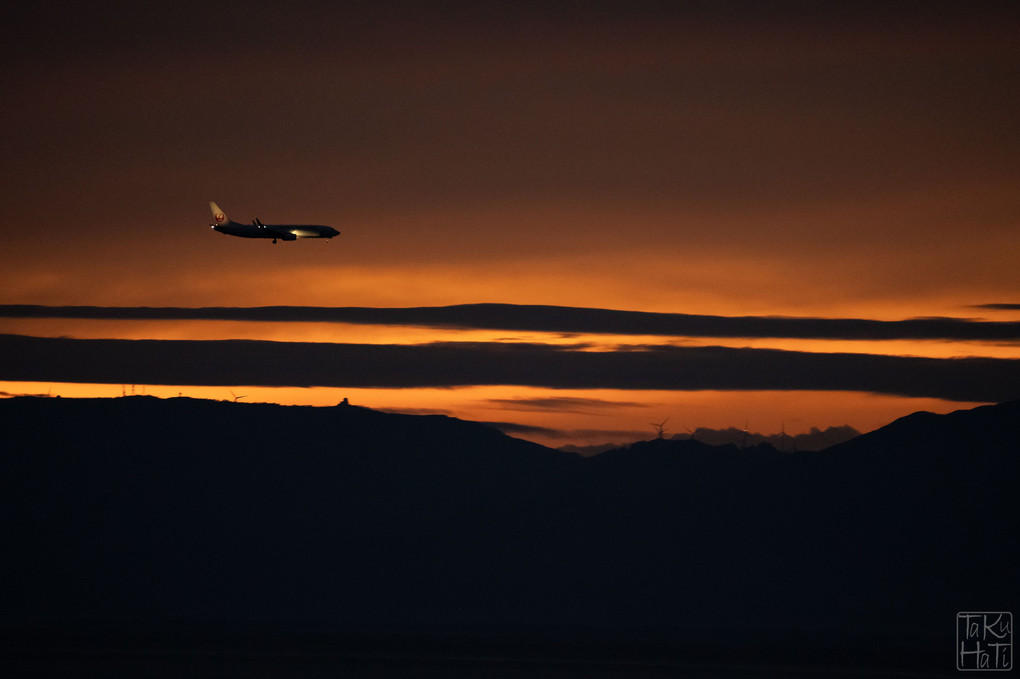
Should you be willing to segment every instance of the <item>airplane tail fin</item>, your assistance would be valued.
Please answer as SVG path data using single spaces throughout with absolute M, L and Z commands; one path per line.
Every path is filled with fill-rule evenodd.
M 230 220 L 214 201 L 209 203 L 213 216 L 214 220 L 217 225 L 228 223 Z

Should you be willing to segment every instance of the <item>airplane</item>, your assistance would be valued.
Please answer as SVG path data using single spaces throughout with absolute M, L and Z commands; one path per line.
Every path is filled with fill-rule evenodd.
M 248 238 L 271 238 L 274 245 L 279 240 L 290 241 L 307 238 L 321 238 L 330 239 L 339 235 L 339 231 L 329 226 L 313 225 L 263 224 L 259 218 L 253 219 L 250 225 L 235 222 L 229 219 L 215 202 L 209 202 L 214 221 L 211 228 L 221 233 L 233 236 Z

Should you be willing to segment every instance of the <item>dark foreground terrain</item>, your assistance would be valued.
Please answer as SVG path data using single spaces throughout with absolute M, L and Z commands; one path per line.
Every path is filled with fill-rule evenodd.
M 0 578 L 0 662 L 18 676 L 778 676 L 793 672 L 956 674 L 956 617 L 959 611 L 1018 611 L 1020 401 L 939 416 L 921 412 L 823 452 L 791 453 L 658 440 L 583 458 L 513 439 L 482 425 L 447 418 L 387 414 L 351 406 L 316 408 L 133 397 L 103 400 L 17 398 L 0 401 Z

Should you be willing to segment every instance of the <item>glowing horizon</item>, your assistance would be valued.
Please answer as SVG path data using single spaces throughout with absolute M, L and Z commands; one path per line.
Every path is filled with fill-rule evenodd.
M 92 384 L 0 381 L 0 397 L 29 396 L 76 398 L 115 398 L 127 396 L 184 397 L 225 401 L 323 407 L 335 406 L 346 398 L 352 404 L 386 411 L 411 414 L 440 414 L 478 422 L 510 425 L 509 435 L 554 447 L 573 445 L 623 444 L 655 437 L 649 422 L 670 418 L 671 431 L 681 433 L 701 427 L 712 429 L 741 428 L 764 435 L 808 433 L 812 428 L 849 425 L 864 434 L 916 411 L 945 413 L 985 404 L 848 392 L 731 392 L 705 391 L 683 392 L 603 390 L 551 390 L 516 386 L 461 387 L 450 389 L 385 389 L 266 387 L 250 385 L 213 386 Z M 538 399 L 560 400 L 569 411 L 527 405 Z

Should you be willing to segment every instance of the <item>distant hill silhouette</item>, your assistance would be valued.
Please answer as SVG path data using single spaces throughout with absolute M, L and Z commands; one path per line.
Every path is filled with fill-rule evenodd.
M 743 449 L 688 440 L 652 440 L 585 458 L 508 437 L 489 427 L 446 417 L 387 414 L 354 406 L 324 408 L 133 397 L 116 399 L 0 399 L 0 578 L 0 626 L 9 630 L 110 627 L 290 630 L 296 629 L 417 630 L 553 638 L 619 638 L 744 647 L 779 644 L 787 648 L 944 648 L 949 669 L 958 610 L 1018 610 L 1018 510 L 1020 401 L 941 416 L 921 412 L 821 452 L 782 453 L 767 445 Z
M 817 451 L 847 441 L 860 435 L 859 431 L 847 425 L 826 427 L 823 431 L 813 426 L 809 432 L 795 435 L 788 435 L 781 433 L 766 435 L 732 427 L 724 429 L 715 429 L 699 427 L 691 432 L 673 435 L 667 438 L 674 440 L 694 439 L 715 446 L 723 446 L 731 444 L 739 448 L 756 447 L 766 443 L 782 451 Z M 586 457 L 602 453 L 622 446 L 618 444 L 607 443 L 583 446 L 571 445 L 559 446 L 557 450 L 575 453 Z
M 788 435 L 783 433 L 767 435 L 749 432 L 732 427 L 721 430 L 699 427 L 691 434 L 676 434 L 672 438 L 679 439 L 692 438 L 713 445 L 723 445 L 732 444 L 738 447 L 754 447 L 766 443 L 780 450 L 791 451 L 817 451 L 847 441 L 860 435 L 859 431 L 847 425 L 831 426 L 823 430 L 813 427 L 806 433 Z

